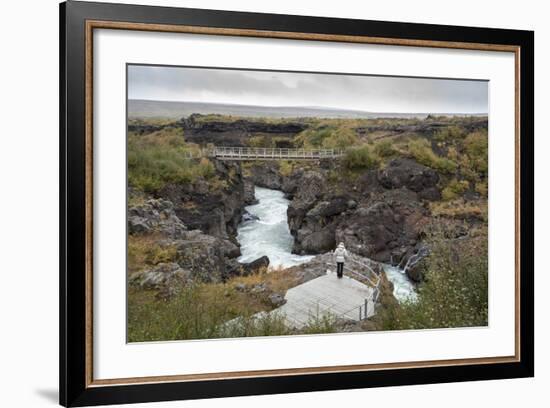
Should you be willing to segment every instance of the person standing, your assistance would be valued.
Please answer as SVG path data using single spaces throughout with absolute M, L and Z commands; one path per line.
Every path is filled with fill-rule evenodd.
M 347 252 L 344 246 L 344 242 L 340 242 L 338 246 L 334 252 L 335 259 L 337 267 L 337 277 L 342 279 L 343 273 L 345 259 L 345 256 L 347 256 Z

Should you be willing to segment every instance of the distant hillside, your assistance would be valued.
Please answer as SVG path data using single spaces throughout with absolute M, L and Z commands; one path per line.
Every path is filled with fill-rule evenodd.
M 128 100 L 128 118 L 170 118 L 179 119 L 195 113 L 204 114 L 217 114 L 250 117 L 294 118 L 299 117 L 334 118 L 425 118 L 429 113 L 412 113 L 370 112 L 332 108 L 314 107 L 292 107 L 278 106 L 274 107 L 228 104 L 221 104 L 189 102 L 157 101 L 147 100 Z M 444 114 L 452 117 L 456 114 Z

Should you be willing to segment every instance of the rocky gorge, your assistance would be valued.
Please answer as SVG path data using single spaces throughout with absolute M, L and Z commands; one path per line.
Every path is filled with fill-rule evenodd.
M 431 216 L 427 206 L 428 202 L 440 199 L 441 193 L 438 187 L 439 176 L 437 172 L 410 159 L 394 159 L 383 169 L 364 172 L 359 178 L 342 182 L 330 180 L 332 174 L 341 170 L 338 163 L 319 163 L 304 166 L 297 164 L 288 176 L 282 176 L 277 164 L 253 164 L 249 172 L 253 184 L 268 188 L 282 190 L 291 201 L 288 210 L 288 224 L 295 239 L 293 252 L 299 254 L 317 254 L 332 250 L 338 242 L 343 242 L 350 251 L 382 263 L 397 265 L 402 264 L 422 246 L 423 231 Z M 419 277 L 411 270 L 411 278 L 418 281 Z
M 145 165 L 130 182 L 128 197 L 128 279 L 133 312 L 152 305 L 149 295 L 171 307 L 187 296 L 207 296 L 208 302 L 224 300 L 225 318 L 274 309 L 283 303 L 286 289 L 325 274 L 327 260 L 338 243 L 343 242 L 349 252 L 360 259 L 376 264 L 383 281 L 381 288 L 380 307 L 392 309 L 397 297 L 391 274 L 382 272 L 388 265 L 411 286 L 424 282 L 427 258 L 432 248 L 430 236 L 433 225 L 445 225 L 445 240 L 466 238 L 469 228 L 486 225 L 486 179 L 480 155 L 458 160 L 456 150 L 477 149 L 486 135 L 475 133 L 486 124 L 486 119 L 469 120 L 464 128 L 476 137 L 469 141 L 465 135 L 456 141 L 456 129 L 442 136 L 441 129 L 451 126 L 440 119 L 396 124 L 378 123 L 357 127 L 355 132 L 368 138 L 347 151 L 367 151 L 368 161 L 357 164 L 346 157 L 333 160 L 289 161 L 222 161 L 212 157 L 184 160 L 170 156 L 174 151 L 198 144 L 204 147 L 210 142 L 240 146 L 249 144 L 250 138 L 259 137 L 275 146 L 302 142 L 310 124 L 297 120 L 274 122 L 260 120 L 213 118 L 192 115 L 169 125 L 140 125 L 130 131 L 138 143 L 154 141 L 154 149 L 162 148 L 165 156 L 158 160 L 158 151 L 154 150 L 155 163 L 169 158 L 175 162 L 169 174 L 153 184 L 146 179 L 154 172 Z M 277 212 L 284 205 L 285 217 L 270 217 L 270 207 L 263 204 L 260 214 L 246 208 L 262 204 L 257 193 L 258 188 L 272 190 L 271 199 L 278 200 Z M 244 258 L 241 232 L 254 221 L 264 227 L 248 237 L 247 245 L 259 245 Z M 340 321 L 342 331 L 381 329 L 380 323 L 366 321 L 358 325 Z M 289 241 L 278 244 L 283 254 L 271 257 L 261 251 L 286 234 Z M 427 139 L 406 133 L 417 131 L 427 132 Z M 372 133 L 381 134 L 380 139 L 368 139 Z M 284 218 L 285 228 L 278 224 Z M 292 260 L 287 265 L 281 259 Z M 393 132 L 389 141 L 387 132 Z

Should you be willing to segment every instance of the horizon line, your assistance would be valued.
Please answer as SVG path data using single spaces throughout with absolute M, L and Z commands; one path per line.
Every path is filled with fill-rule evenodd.
M 473 115 L 488 115 L 488 112 L 433 112 L 435 111 L 427 112 L 397 111 L 370 111 L 348 108 L 338 108 L 331 106 L 294 105 L 256 105 L 233 103 L 207 102 L 201 101 L 177 100 L 146 99 L 146 98 L 127 98 L 128 101 L 168 102 L 169 103 L 189 103 L 215 105 L 223 105 L 247 107 L 274 108 L 296 108 L 319 109 L 342 111 L 346 111 L 369 114 L 380 114 L 378 113 L 387 114 L 414 114 L 421 115 L 419 114 L 427 115 L 434 114 L 441 115 L 450 114 Z

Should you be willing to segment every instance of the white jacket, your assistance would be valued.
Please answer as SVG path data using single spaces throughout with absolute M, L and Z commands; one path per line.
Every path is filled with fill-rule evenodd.
M 334 252 L 334 257 L 335 255 L 336 262 L 344 262 L 345 260 L 345 256 L 347 256 L 347 252 L 345 248 L 339 247 L 337 247 Z

